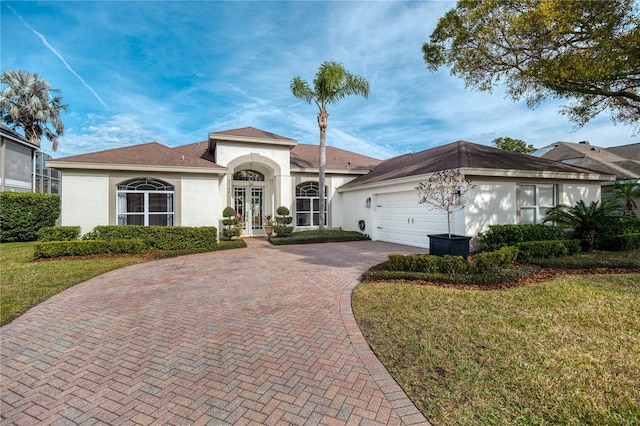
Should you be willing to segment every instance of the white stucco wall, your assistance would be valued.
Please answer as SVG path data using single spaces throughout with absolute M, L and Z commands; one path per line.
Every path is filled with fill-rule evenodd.
M 82 234 L 89 232 L 96 226 L 109 224 L 109 176 L 105 173 L 84 173 L 67 170 L 62 174 L 61 197 L 61 226 L 80 226 Z
M 217 176 L 183 176 L 181 180 L 181 226 L 218 226 L 222 211 L 225 207 L 220 205 L 221 199 L 219 191 L 219 182 Z
M 573 206 L 580 200 L 583 200 L 587 205 L 594 201 L 601 201 L 601 187 L 600 182 L 580 182 L 578 183 L 567 183 L 560 185 L 559 192 L 559 204 L 563 204 Z
M 477 234 L 488 230 L 488 225 L 503 224 L 517 224 L 517 207 L 516 186 L 516 182 L 504 182 L 494 181 L 472 180 L 474 187 L 466 194 L 467 202 L 464 210 L 465 234 L 474 237 L 471 242 L 472 247 L 477 246 Z

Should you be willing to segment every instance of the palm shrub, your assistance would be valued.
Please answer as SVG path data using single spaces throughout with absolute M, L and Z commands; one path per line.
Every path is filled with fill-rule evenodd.
M 293 217 L 289 216 L 290 212 L 288 208 L 284 206 L 279 206 L 276 210 L 276 221 L 277 225 L 274 226 L 274 230 L 278 237 L 286 237 L 290 236 L 293 231 L 293 226 L 288 226 L 293 222 Z
M 632 213 L 639 208 L 634 198 L 640 198 L 640 180 L 635 181 L 619 182 L 614 182 L 615 197 L 617 200 L 621 200 L 624 202 L 627 212 Z
M 591 202 L 588 206 L 583 200 L 579 200 L 574 207 L 564 205 L 560 205 L 548 210 L 543 222 L 552 222 L 561 227 L 573 229 L 580 240 L 583 251 L 589 251 L 593 250 L 595 236 L 598 231 L 604 228 L 607 223 L 619 208 L 612 201 L 597 201 Z

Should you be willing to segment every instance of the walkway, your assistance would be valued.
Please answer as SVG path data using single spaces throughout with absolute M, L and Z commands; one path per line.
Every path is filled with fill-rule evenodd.
M 412 248 L 379 242 L 358 242 L 280 247 L 272 247 L 264 240 L 250 239 L 248 248 L 180 257 L 131 266 L 99 276 L 51 298 L 1 329 L 1 424 L 107 425 L 286 425 L 375 425 L 428 424 L 371 352 L 357 326 L 351 311 L 350 294 L 362 272 L 394 252 L 408 251 Z

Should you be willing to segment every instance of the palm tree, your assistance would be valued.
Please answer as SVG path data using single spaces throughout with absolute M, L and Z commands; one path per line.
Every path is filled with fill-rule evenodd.
M 595 235 L 597 230 L 601 229 L 606 222 L 619 207 L 610 201 L 592 202 L 588 205 L 581 199 L 572 207 L 561 205 L 552 208 L 548 210 L 543 222 L 553 222 L 558 226 L 573 228 L 578 236 L 581 240 L 581 244 L 584 251 L 589 251 L 593 250 Z
M 15 71 L 6 69 L 0 77 L 0 83 L 8 85 L 0 91 L 0 104 L 2 121 L 12 128 L 21 127 L 24 131 L 26 139 L 35 145 L 40 146 L 40 141 L 43 135 L 52 143 L 52 149 L 56 151 L 58 143 L 58 137 L 64 134 L 64 125 L 60 118 L 60 113 L 67 110 L 67 105 L 62 104 L 62 100 L 59 89 L 52 89 L 49 84 L 36 73 L 31 73 L 23 70 Z
M 640 198 L 640 180 L 636 180 L 635 182 L 629 181 L 623 183 L 619 182 L 614 182 L 614 188 L 616 192 L 615 196 L 617 200 L 623 200 L 628 213 L 638 208 L 634 198 Z
M 315 102 L 319 109 L 317 117 L 320 131 L 319 176 L 319 229 L 324 230 L 325 207 L 324 203 L 325 195 L 326 145 L 326 131 L 328 119 L 327 105 L 336 103 L 347 96 L 360 95 L 367 98 L 369 91 L 369 82 L 362 77 L 350 74 L 339 62 L 325 61 L 321 65 L 313 81 L 313 89 L 308 82 L 297 76 L 293 78 L 290 86 L 294 96 L 309 103 Z

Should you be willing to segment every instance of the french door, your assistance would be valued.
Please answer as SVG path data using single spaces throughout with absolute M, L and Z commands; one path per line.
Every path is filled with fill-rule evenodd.
M 235 210 L 244 219 L 244 234 L 247 235 L 263 234 L 263 220 L 264 188 L 258 187 L 233 187 L 234 206 Z

